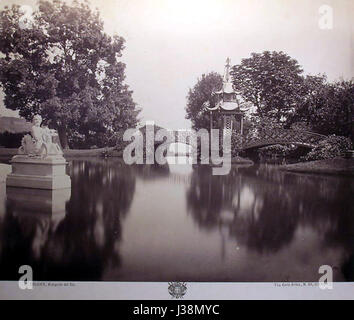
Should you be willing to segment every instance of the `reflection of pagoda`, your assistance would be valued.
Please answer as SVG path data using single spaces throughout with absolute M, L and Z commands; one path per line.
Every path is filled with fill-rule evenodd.
M 243 119 L 244 113 L 249 108 L 243 108 L 240 103 L 240 97 L 238 97 L 234 89 L 231 81 L 230 72 L 230 60 L 231 59 L 227 58 L 225 68 L 223 80 L 223 84 L 222 89 L 213 93 L 213 101 L 216 103 L 212 106 L 209 101 L 205 106 L 207 110 L 210 111 L 210 129 L 212 129 L 212 124 L 213 114 L 217 114 L 218 116 L 222 116 L 223 121 L 222 126 L 224 130 L 224 134 L 227 133 L 231 134 L 232 130 L 235 129 L 242 134 L 243 132 Z

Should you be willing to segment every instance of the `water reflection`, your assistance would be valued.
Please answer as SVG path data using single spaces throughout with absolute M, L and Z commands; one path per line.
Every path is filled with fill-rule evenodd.
M 354 192 L 354 183 L 351 178 L 341 177 L 284 173 L 272 165 L 257 165 L 249 167 L 233 166 L 229 176 L 213 176 L 210 166 L 146 165 L 128 166 L 119 160 L 72 160 L 68 169 L 72 182 L 71 195 L 63 191 L 51 193 L 7 188 L 6 193 L 0 196 L 5 205 L 5 212 L 0 215 L 0 265 L 3 280 L 18 279 L 18 267 L 26 263 L 34 267 L 35 280 L 95 280 L 208 281 L 318 281 L 318 267 L 325 263 L 335 267 L 335 280 L 353 280 L 354 250 L 354 212 L 352 196 Z M 0 191 L 5 189 L 0 183 Z
M 190 186 L 186 194 L 188 209 L 199 226 L 205 230 L 227 226 L 230 235 L 249 248 L 261 252 L 274 252 L 290 243 L 298 226 L 307 224 L 313 227 L 325 240 L 327 245 L 345 244 L 352 248 L 353 244 L 348 235 L 354 235 L 353 203 L 351 197 L 353 193 L 353 182 L 349 179 L 335 179 L 331 177 L 292 174 L 279 171 L 276 167 L 264 165 L 257 168 L 240 168 L 234 167 L 228 176 L 213 176 L 209 167 L 200 167 L 193 172 Z
M 222 236 L 235 239 L 238 246 L 242 246 L 259 254 L 270 256 L 291 245 L 302 231 L 307 228 L 307 232 L 314 232 L 321 243 L 322 250 L 330 248 L 338 249 L 343 253 L 341 262 L 334 267 L 339 268 L 341 264 L 344 277 L 348 280 L 353 279 L 353 255 L 349 254 L 354 251 L 354 212 L 352 196 L 354 189 L 353 181 L 348 178 L 337 179 L 337 177 L 294 174 L 281 172 L 274 166 L 262 165 L 255 168 L 240 168 L 234 167 L 229 176 L 212 176 L 208 167 L 200 167 L 193 172 L 191 184 L 186 193 L 188 210 L 200 228 L 205 231 L 220 230 Z M 302 243 L 305 249 L 308 243 Z M 310 245 L 307 251 L 312 251 Z
M 53 216 L 57 217 L 61 216 L 65 217 L 65 205 L 70 199 L 71 193 L 71 189 L 48 190 L 8 187 L 6 189 L 7 207 L 15 215 L 24 215 L 28 214 Z
M 58 221 L 56 212 L 39 214 L 38 209 L 43 209 L 48 202 L 42 197 L 42 207 L 33 203 L 29 194 L 20 192 L 21 199 L 15 201 L 11 191 L 7 196 L 7 208 L 2 227 L 1 269 L 6 269 L 6 279 L 18 279 L 18 267 L 23 264 L 30 264 L 33 268 L 37 280 L 99 280 L 104 269 L 108 266 L 118 267 L 120 264 L 119 245 L 121 238 L 121 221 L 127 213 L 133 199 L 135 187 L 135 178 L 131 170 L 118 161 L 107 162 L 97 161 L 72 161 L 69 170 L 72 181 L 71 199 L 67 202 L 65 198 L 54 195 L 52 208 L 66 207 L 66 213 Z M 29 204 L 25 210 L 22 205 L 23 199 Z

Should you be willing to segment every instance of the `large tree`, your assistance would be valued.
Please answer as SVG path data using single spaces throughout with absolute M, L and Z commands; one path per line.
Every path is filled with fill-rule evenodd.
M 250 58 L 242 59 L 241 63 L 233 67 L 231 73 L 235 89 L 242 97 L 245 101 L 253 104 L 256 108 L 256 113 L 260 118 L 265 117 L 270 118 L 279 123 L 285 120 L 293 112 L 297 105 L 301 96 L 303 88 L 303 83 L 302 70 L 297 61 L 286 54 L 282 52 L 272 52 L 266 51 L 262 53 L 252 53 Z
M 196 130 L 203 128 L 208 130 L 210 126 L 210 114 L 205 108 L 205 103 L 209 103 L 213 104 L 213 98 L 212 93 L 221 89 L 223 80 L 221 75 L 215 72 L 212 72 L 207 74 L 203 74 L 198 80 L 194 87 L 191 90 L 190 88 L 187 96 L 186 115 L 186 119 L 190 119 L 192 123 L 192 128 Z M 214 119 L 215 122 L 218 119 Z
M 120 60 L 124 46 L 124 39 L 116 35 L 112 37 L 105 33 L 98 11 L 93 11 L 87 2 L 73 1 L 70 5 L 60 0 L 49 1 L 39 0 L 37 8 L 26 23 L 23 17 L 24 13 L 19 6 L 6 7 L 0 13 L 0 51 L 2 55 L 0 62 L 0 82 L 5 95 L 4 103 L 7 108 L 19 111 L 21 116 L 29 120 L 37 113 L 41 114 L 47 124 L 57 129 L 63 147 L 68 148 L 70 142 L 85 143 L 89 141 L 94 144 L 103 145 L 109 141 L 116 131 L 136 126 L 138 110 L 132 98 L 132 93 L 124 82 L 125 76 L 125 66 Z
M 343 80 L 331 83 L 328 83 L 325 76 L 307 76 L 305 79 L 304 91 L 305 93 L 297 108 L 291 121 L 300 121 L 307 124 L 313 131 L 326 135 L 333 134 L 349 137 L 354 138 L 353 133 L 354 99 L 354 85 L 353 81 L 345 81 Z

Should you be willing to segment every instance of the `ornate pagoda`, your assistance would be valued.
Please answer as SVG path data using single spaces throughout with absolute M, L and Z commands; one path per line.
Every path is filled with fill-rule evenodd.
M 221 90 L 212 93 L 215 104 L 211 106 L 210 102 L 205 104 L 206 109 L 210 112 L 210 129 L 214 128 L 213 127 L 213 116 L 215 115 L 222 119 L 222 123 L 221 127 L 223 128 L 225 134 L 231 134 L 233 130 L 236 130 L 242 134 L 243 134 L 243 120 L 244 114 L 249 108 L 241 106 L 241 99 L 236 93 L 234 89 L 231 81 L 230 70 L 230 58 L 227 58 L 224 73 L 223 80 L 223 84 Z

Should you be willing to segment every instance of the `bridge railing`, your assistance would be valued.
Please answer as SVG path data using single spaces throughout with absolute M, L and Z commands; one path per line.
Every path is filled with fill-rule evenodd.
M 243 142 L 243 149 L 259 146 L 273 144 L 298 144 L 313 147 L 318 144 L 319 141 L 323 140 L 327 136 L 307 131 L 298 130 L 290 129 L 271 129 L 273 130 L 265 129 L 261 129 L 253 133 L 253 136 L 248 136 L 244 137 Z

